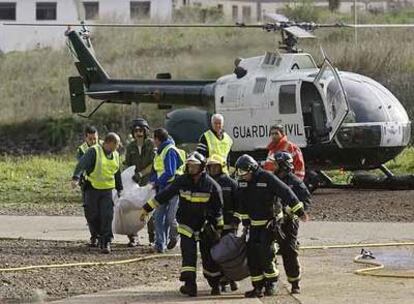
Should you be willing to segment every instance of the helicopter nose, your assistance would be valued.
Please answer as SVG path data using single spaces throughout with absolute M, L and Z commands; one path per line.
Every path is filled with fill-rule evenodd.
M 367 77 L 357 74 L 344 72 L 341 76 L 343 85 L 350 105 L 350 111 L 338 133 L 337 139 L 343 146 L 384 147 L 397 147 L 406 146 L 409 142 L 411 134 L 411 124 L 406 111 L 402 105 L 393 94 L 379 83 Z

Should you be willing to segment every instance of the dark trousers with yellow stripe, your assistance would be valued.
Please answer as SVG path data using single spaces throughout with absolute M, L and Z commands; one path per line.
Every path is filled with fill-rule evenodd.
M 247 246 L 247 256 L 252 284 L 255 288 L 262 288 L 265 282 L 273 282 L 277 281 L 279 273 L 275 264 L 275 246 L 272 235 L 265 226 L 251 226 Z
M 189 282 L 195 283 L 196 279 L 197 250 L 197 241 L 194 235 L 191 237 L 181 234 L 181 240 L 182 268 L 180 277 L 180 281 Z M 199 247 L 202 261 L 203 271 L 204 276 L 208 282 L 211 287 L 218 285 L 222 275 L 219 267 L 213 260 L 210 253 L 211 246 L 212 244 L 207 240 L 199 239 Z
M 296 219 L 287 219 L 282 225 L 282 230 L 285 235 L 285 239 L 279 242 L 279 251 L 282 256 L 284 268 L 289 282 L 292 283 L 300 280 L 300 264 L 298 258 L 298 244 L 297 240 L 299 225 L 299 221 Z

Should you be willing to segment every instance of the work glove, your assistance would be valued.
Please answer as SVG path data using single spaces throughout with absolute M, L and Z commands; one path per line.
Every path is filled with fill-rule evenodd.
M 269 221 L 266 226 L 267 230 L 271 233 L 273 239 L 277 241 L 278 242 L 283 241 L 286 237 L 286 236 L 282 229 L 282 221 L 275 218 L 274 218 L 270 220 Z

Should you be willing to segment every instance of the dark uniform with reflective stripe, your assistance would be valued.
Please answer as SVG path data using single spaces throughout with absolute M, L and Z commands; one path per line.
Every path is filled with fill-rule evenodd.
M 237 217 L 242 220 L 244 226 L 250 226 L 250 231 L 247 246 L 247 254 L 252 283 L 255 288 L 262 288 L 265 282 L 276 282 L 279 274 L 274 262 L 275 259 L 274 234 L 266 227 L 273 219 L 283 217 L 282 208 L 275 203 L 277 198 L 279 197 L 290 206 L 292 211 L 299 216 L 303 215 L 303 206 L 292 191 L 281 181 L 274 175 L 259 168 L 253 174 L 252 180 L 248 182 L 242 181 L 239 182 L 239 194 L 240 202 Z
M 220 186 L 209 176 L 204 172 L 201 176 L 197 184 L 194 184 L 192 177 L 187 174 L 178 177 L 169 185 L 143 207 L 148 212 L 150 212 L 159 205 L 168 203 L 170 199 L 176 195 L 179 195 L 179 204 L 177 212 L 178 231 L 181 236 L 182 267 L 180 280 L 186 282 L 195 282 L 196 278 L 197 246 L 197 241 L 200 241 L 200 250 L 202 261 L 204 275 L 212 287 L 218 284 L 221 276 L 220 268 L 212 259 L 210 253 L 210 249 L 212 245 L 210 240 L 204 237 L 204 234 L 199 234 L 207 221 L 212 224 L 218 229 L 222 229 L 223 223 L 222 208 L 223 202 L 221 190 Z
M 236 212 L 238 203 L 237 202 L 237 196 L 238 186 L 236 181 L 226 174 L 224 173 L 213 177 L 215 181 L 219 184 L 222 190 L 223 196 L 223 216 L 224 220 L 223 235 L 233 232 L 234 233 L 236 232 L 238 225 L 238 220 L 235 221 L 234 214 Z
M 283 260 L 284 267 L 287 277 L 289 283 L 299 282 L 301 276 L 300 269 L 300 264 L 298 258 L 298 244 L 297 240 L 299 225 L 299 221 L 297 216 L 293 215 L 286 203 L 282 200 L 282 205 L 286 206 L 284 209 L 284 221 L 282 225 L 282 230 L 285 236 L 285 239 L 279 241 L 280 250 Z M 289 172 L 286 176 L 281 179 L 285 184 L 289 186 L 301 202 L 303 202 L 305 211 L 309 209 L 311 202 L 311 195 L 303 181 L 299 179 L 296 175 L 291 172 Z

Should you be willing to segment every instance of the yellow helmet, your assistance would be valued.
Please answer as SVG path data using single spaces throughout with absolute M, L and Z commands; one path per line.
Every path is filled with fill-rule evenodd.
M 210 165 L 217 164 L 221 165 L 222 169 L 226 164 L 226 161 L 221 156 L 217 154 L 214 154 L 210 156 L 207 161 L 207 166 Z

